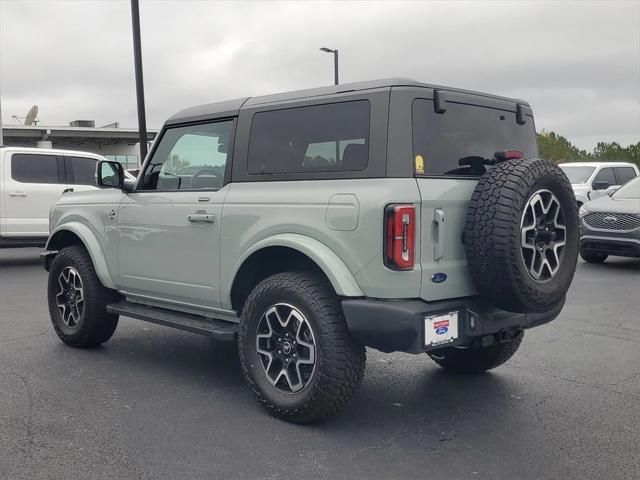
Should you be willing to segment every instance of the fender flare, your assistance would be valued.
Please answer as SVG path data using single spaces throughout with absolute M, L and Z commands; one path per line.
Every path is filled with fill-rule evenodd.
M 349 297 L 360 297 L 364 295 L 354 276 L 339 256 L 331 249 L 321 242 L 311 237 L 299 234 L 285 233 L 268 237 L 254 244 L 243 253 L 234 266 L 227 286 L 226 297 L 230 295 L 232 285 L 240 269 L 246 260 L 254 253 L 268 247 L 287 247 L 297 251 L 307 256 L 324 272 L 338 295 Z
M 89 227 L 79 222 L 75 221 L 66 223 L 54 229 L 50 235 L 46 245 L 45 250 L 52 250 L 51 244 L 58 233 L 65 231 L 71 232 L 77 236 L 83 244 L 90 255 L 94 268 L 99 279 L 104 286 L 112 289 L 116 288 L 103 251 L 102 247 L 93 231 Z

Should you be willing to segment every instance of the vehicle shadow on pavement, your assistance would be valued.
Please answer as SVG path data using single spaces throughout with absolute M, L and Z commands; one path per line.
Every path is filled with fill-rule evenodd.
M 194 386 L 203 389 L 211 388 L 218 389 L 240 386 L 244 387 L 237 350 L 235 343 L 214 340 L 200 335 L 177 331 L 164 327 L 146 324 L 121 318 L 120 323 L 113 338 L 103 346 L 88 350 L 91 354 L 130 372 L 138 372 L 142 376 L 157 376 L 164 379 L 177 378 L 182 382 L 193 382 Z
M 310 427 L 339 432 L 344 428 L 350 431 L 361 427 L 363 431 L 382 430 L 388 425 L 424 423 L 431 431 L 441 423 L 442 432 L 451 430 L 451 418 L 463 419 L 469 416 L 469 425 L 475 422 L 474 415 L 486 416 L 489 411 L 495 412 L 500 403 L 507 408 L 509 396 L 516 387 L 496 373 L 469 375 L 450 373 L 436 366 L 425 356 L 406 356 L 407 361 L 386 361 L 380 352 L 368 351 L 369 361 L 363 382 L 352 401 L 341 415 Z M 266 415 L 254 401 L 244 382 L 235 343 L 218 341 L 153 325 L 143 326 L 124 319 L 110 342 L 96 349 L 82 350 L 60 348 L 69 355 L 92 358 L 94 366 L 101 365 L 108 370 L 124 370 L 142 382 L 170 384 L 177 381 L 193 390 L 224 396 L 238 408 L 248 408 L 247 415 Z
M 474 375 L 458 374 L 434 367 L 426 357 L 420 369 L 412 368 L 410 372 L 406 372 L 402 364 L 396 363 L 391 374 L 401 378 L 403 382 L 385 383 L 379 382 L 374 367 L 368 370 L 362 387 L 343 416 L 336 419 L 336 424 L 344 420 L 348 424 L 354 421 L 365 430 L 371 430 L 372 421 L 382 432 L 386 425 L 396 425 L 400 422 L 419 430 L 423 424 L 426 431 L 437 432 L 440 442 L 449 439 L 446 434 L 457 422 L 464 426 L 469 419 L 469 426 L 473 425 L 479 415 L 487 419 L 493 414 L 501 416 L 497 411 L 510 408 L 509 399 L 517 387 L 497 373 L 486 373 Z M 354 428 L 352 423 L 348 428 Z

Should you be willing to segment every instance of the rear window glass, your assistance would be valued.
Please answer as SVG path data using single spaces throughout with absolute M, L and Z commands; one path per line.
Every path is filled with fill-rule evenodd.
M 478 172 L 459 163 L 464 157 L 477 156 L 487 159 L 493 158 L 496 151 L 519 150 L 523 152 L 524 157 L 538 157 L 538 152 L 534 124 L 530 116 L 524 125 L 518 125 L 515 112 L 450 102 L 446 103 L 446 112 L 442 114 L 435 114 L 432 100 L 418 99 L 413 102 L 413 144 L 414 156 L 421 155 L 424 161 L 424 175 L 477 176 Z
M 96 168 L 97 160 L 85 157 L 66 157 L 67 172 L 69 176 L 68 183 L 76 185 L 87 185 L 96 186 Z
M 369 139 L 370 105 L 367 100 L 355 101 L 278 110 L 258 113 L 253 116 L 249 145 L 248 168 L 250 174 L 277 174 L 314 172 L 359 171 L 367 167 L 369 155 Z
M 62 183 L 59 178 L 57 159 L 56 155 L 36 154 L 14 154 L 11 158 L 11 175 L 14 181 L 25 183 L 31 183 L 54 184 Z
M 623 185 L 627 183 L 630 180 L 636 177 L 636 171 L 631 167 L 614 167 L 615 173 L 618 180 L 618 184 Z

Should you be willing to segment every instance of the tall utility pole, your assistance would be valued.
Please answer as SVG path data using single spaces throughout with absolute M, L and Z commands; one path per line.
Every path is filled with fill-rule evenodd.
M 139 6 L 138 0 L 131 0 L 132 29 L 133 35 L 134 59 L 137 103 L 138 123 L 139 134 L 140 154 L 141 155 L 140 164 L 143 162 L 147 154 L 147 134 L 144 95 L 143 74 L 140 31 Z
M 339 84 L 338 63 L 338 50 L 336 49 L 330 49 L 326 47 L 324 47 L 320 48 L 321 51 L 329 53 L 333 53 L 334 57 L 334 84 L 337 85 Z

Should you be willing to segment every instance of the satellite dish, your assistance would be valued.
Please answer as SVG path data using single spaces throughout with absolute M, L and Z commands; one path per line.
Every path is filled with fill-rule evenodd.
M 24 121 L 24 125 L 30 126 L 37 122 L 38 107 L 37 105 L 33 105 L 29 110 L 26 116 Z

